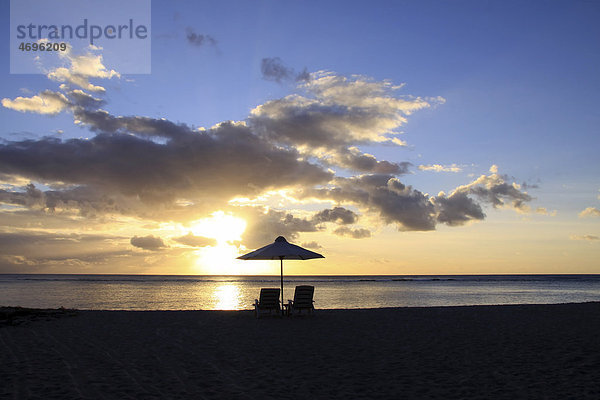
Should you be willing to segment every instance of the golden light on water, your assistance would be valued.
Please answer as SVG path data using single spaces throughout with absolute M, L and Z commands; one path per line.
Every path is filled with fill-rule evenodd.
M 218 310 L 235 310 L 240 309 L 241 303 L 241 293 L 239 287 L 233 284 L 228 284 L 219 286 L 215 290 L 213 296 L 217 301 L 213 308 L 213 309 Z

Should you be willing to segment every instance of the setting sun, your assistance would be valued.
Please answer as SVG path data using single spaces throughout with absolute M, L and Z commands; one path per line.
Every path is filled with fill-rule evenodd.
M 600 398 L 600 173 L 600 113 L 600 0 L 506 1 L 376 1 L 9 0 L 1 1 L 0 88 L 0 398 L 92 399 L 153 398 L 203 399 L 224 398 L 417 398 Z
M 237 256 L 269 244 L 280 235 L 292 242 L 327 254 L 327 263 L 290 264 L 293 274 L 406 274 L 597 273 L 600 254 L 600 198 L 597 124 L 588 117 L 595 114 L 598 54 L 596 2 L 552 2 L 543 18 L 527 18 L 538 13 L 538 4 L 523 5 L 524 13 L 505 6 L 473 7 L 477 1 L 451 5 L 389 2 L 382 11 L 368 2 L 299 4 L 218 2 L 207 7 L 201 2 L 156 2 L 146 0 L 119 2 L 113 17 L 106 2 L 69 1 L 70 7 L 54 7 L 49 0 L 13 0 L 3 3 L 7 35 L 0 106 L 0 273 L 186 274 L 278 274 L 277 262 L 234 262 Z M 118 18 L 124 18 L 140 36 L 108 39 Z M 53 22 L 66 31 L 90 31 L 60 40 L 49 32 Z M 106 16 L 106 20 L 91 21 L 91 15 Z M 421 31 L 417 41 L 403 39 Z M 496 21 L 482 29 L 479 21 Z M 339 20 L 340 4 L 344 9 L 344 21 Z
M 216 245 L 204 247 L 196 251 L 197 256 L 196 267 L 199 273 L 206 274 L 227 275 L 244 274 L 242 262 L 235 259 L 239 254 L 238 247 L 231 243 L 233 241 L 239 241 L 246 227 L 246 221 L 220 211 L 212 213 L 211 217 L 198 220 L 192 224 L 191 232 L 195 235 L 204 237 L 213 238 L 217 241 Z

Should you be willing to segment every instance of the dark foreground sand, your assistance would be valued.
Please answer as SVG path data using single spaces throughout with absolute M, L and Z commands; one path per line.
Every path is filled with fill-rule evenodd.
M 356 399 L 494 398 L 503 399 L 600 399 L 600 303 L 581 304 L 380 309 L 368 310 L 320 310 L 314 318 L 272 318 L 254 319 L 252 312 L 220 312 L 204 311 L 158 312 L 90 311 L 20 317 L 0 323 L 0 399 L 311 399 L 315 398 Z

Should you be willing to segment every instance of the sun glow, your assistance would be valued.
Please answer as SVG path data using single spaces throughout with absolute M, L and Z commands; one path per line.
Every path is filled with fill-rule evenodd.
M 242 260 L 235 259 L 240 255 L 238 248 L 231 244 L 225 242 L 221 242 L 214 246 L 205 247 L 197 251 L 198 258 L 196 262 L 197 268 L 205 274 L 212 275 L 241 275 L 249 272 L 248 265 L 244 265 Z
M 246 221 L 232 215 L 224 213 L 223 211 L 218 211 L 211 214 L 211 217 L 198 220 L 193 223 L 191 230 L 194 235 L 208 237 L 216 239 L 218 243 L 230 241 L 241 240 L 241 236 L 246 227 Z
M 211 217 L 198 220 L 192 224 L 191 231 L 194 235 L 212 238 L 216 239 L 217 245 L 204 247 L 196 252 L 197 256 L 196 267 L 202 273 L 212 275 L 234 275 L 243 274 L 246 272 L 242 261 L 235 258 L 241 254 L 238 247 L 231 242 L 241 240 L 241 236 L 246 228 L 246 222 L 242 219 L 220 211 L 212 213 Z

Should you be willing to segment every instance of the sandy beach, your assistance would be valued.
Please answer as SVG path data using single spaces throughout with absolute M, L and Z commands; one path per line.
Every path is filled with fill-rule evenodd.
M 375 309 L 363 310 L 319 310 L 313 318 L 264 318 L 257 320 L 250 311 L 154 311 L 138 312 L 116 311 L 90 311 L 35 313 L 2 320 L 0 327 L 0 398 L 13 399 L 335 399 L 449 399 L 497 398 L 502 399 L 600 399 L 600 303 L 578 304 Z

